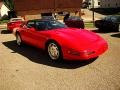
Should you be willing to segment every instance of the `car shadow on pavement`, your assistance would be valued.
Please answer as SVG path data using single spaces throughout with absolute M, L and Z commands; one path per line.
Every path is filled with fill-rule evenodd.
M 1 30 L 1 34 L 10 34 L 13 33 L 7 30 Z
M 25 45 L 21 47 L 17 46 L 15 39 L 14 41 L 3 42 L 3 46 L 4 45 L 10 49 L 14 51 L 10 53 L 16 53 L 20 54 L 25 57 L 26 57 L 31 61 L 35 63 L 41 64 L 53 67 L 65 69 L 74 69 L 84 66 L 88 65 L 97 59 L 93 59 L 85 61 L 72 61 L 62 60 L 58 62 L 54 62 L 50 60 L 49 59 L 45 52 L 46 51 L 44 51 L 40 49 L 35 48 L 31 46 Z
M 116 33 L 118 34 L 112 34 L 111 36 L 113 37 L 120 38 L 120 33 Z

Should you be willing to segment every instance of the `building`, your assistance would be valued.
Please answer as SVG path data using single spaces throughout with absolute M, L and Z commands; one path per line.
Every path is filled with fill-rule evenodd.
M 120 0 L 100 0 L 100 7 L 103 8 L 119 8 L 120 6 Z
M 89 8 L 93 8 L 93 4 L 94 6 L 94 8 L 119 8 L 120 6 L 120 0 L 83 0 L 89 3 Z
M 1 16 L 1 8 L 3 3 L 1 1 L 0 3 L 0 18 Z
M 94 8 L 92 7 L 96 8 L 99 8 L 100 6 L 101 1 L 99 0 L 88 0 L 89 2 L 89 8 Z
M 80 10 L 80 6 L 82 2 L 82 0 L 3 0 L 4 2 L 7 6 L 11 6 L 11 8 L 12 8 L 16 11 L 18 15 L 23 15 L 27 13 L 28 14 L 44 13 L 55 12 L 68 11 L 72 12 L 70 11 L 78 11 Z M 14 5 L 15 6 L 11 5 L 13 3 Z M 11 4 L 9 4 L 10 2 Z
M 0 0 L 1 1 L 5 2 L 4 3 L 10 10 L 14 12 L 15 10 L 15 14 L 18 16 L 26 17 L 28 15 L 33 15 L 33 17 L 35 17 L 34 15 L 38 15 L 39 18 L 40 16 L 40 14 L 43 13 L 51 13 L 66 12 L 77 12 L 75 11 L 79 12 L 81 11 L 81 7 L 80 9 L 82 2 L 82 0 Z
M 0 3 L 0 17 L 7 16 L 8 14 L 9 9 L 1 2 Z

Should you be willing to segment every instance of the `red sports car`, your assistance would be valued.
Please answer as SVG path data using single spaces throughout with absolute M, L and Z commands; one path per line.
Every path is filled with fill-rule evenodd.
M 96 34 L 90 31 L 74 28 L 69 28 L 67 27 L 63 24 L 55 20 L 44 20 L 40 19 L 42 20 L 30 20 L 25 23 L 27 24 L 25 24 L 18 29 L 17 29 L 15 34 L 16 36 L 16 41 L 19 46 L 22 45 L 23 42 L 36 47 L 39 48 L 46 50 L 48 55 L 49 56 L 51 60 L 64 60 L 62 59 L 69 60 L 87 60 L 89 59 L 98 57 L 98 56 L 106 51 L 108 47 L 107 42 L 102 38 Z
M 23 18 L 11 18 L 9 22 L 7 24 L 7 30 L 11 31 L 12 32 L 14 28 L 19 27 L 24 20 Z

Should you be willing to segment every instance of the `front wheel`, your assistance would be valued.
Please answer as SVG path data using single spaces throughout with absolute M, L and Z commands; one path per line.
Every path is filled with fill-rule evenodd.
M 56 42 L 52 41 L 53 42 L 49 42 L 47 45 L 47 50 L 48 56 L 49 56 L 51 60 L 56 61 L 63 59 L 62 58 L 62 53 L 61 48 Z
M 22 40 L 20 34 L 17 33 L 16 36 L 16 42 L 18 46 L 21 46 L 22 44 Z

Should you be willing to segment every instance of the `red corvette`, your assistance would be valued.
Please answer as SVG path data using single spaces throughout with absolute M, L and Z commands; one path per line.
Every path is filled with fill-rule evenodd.
M 87 60 L 93 58 L 94 58 L 100 55 L 106 51 L 108 47 L 107 42 L 102 38 L 96 34 L 92 32 L 86 30 L 74 28 L 69 28 L 67 27 L 63 24 L 55 20 L 44 20 L 40 19 L 42 20 L 30 20 L 27 22 L 17 30 L 16 31 L 15 36 L 16 34 L 16 41 L 19 46 L 24 42 L 25 43 L 29 44 L 38 48 L 40 48 L 46 50 L 51 60 L 60 60 L 64 59 L 71 60 Z
M 25 19 L 19 18 L 11 18 L 9 22 L 7 24 L 7 30 L 11 31 L 12 32 L 14 28 L 19 27 L 24 20 Z

